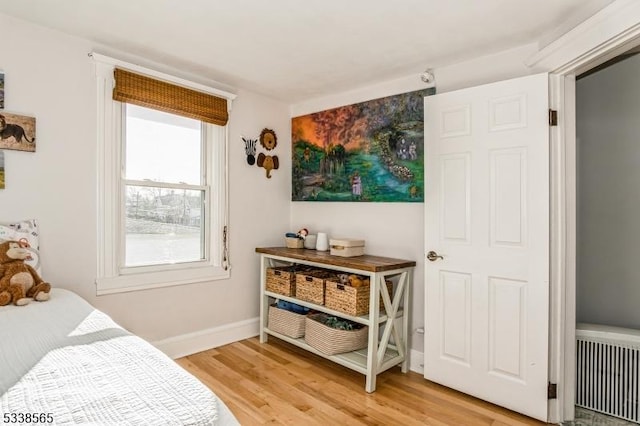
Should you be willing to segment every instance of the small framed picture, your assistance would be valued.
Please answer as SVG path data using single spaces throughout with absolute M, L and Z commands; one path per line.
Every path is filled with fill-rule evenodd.
M 5 189 L 5 175 L 4 156 L 4 152 L 0 150 L 0 189 Z
M 4 72 L 0 71 L 0 109 L 4 109 L 4 93 L 5 81 Z
M 0 114 L 0 149 L 8 149 L 24 151 L 35 152 L 36 148 L 35 136 L 36 128 L 36 119 L 31 117 L 7 113 L 3 111 Z

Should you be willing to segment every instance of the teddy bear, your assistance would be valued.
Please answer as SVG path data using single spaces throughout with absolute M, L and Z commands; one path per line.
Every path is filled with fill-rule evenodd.
M 31 300 L 42 301 L 48 300 L 51 287 L 49 283 L 43 281 L 34 269 L 23 261 L 31 259 L 31 255 L 27 245 L 17 241 L 7 241 L 0 243 L 0 306 L 6 305 L 12 302 L 16 305 L 21 306 L 28 304 Z

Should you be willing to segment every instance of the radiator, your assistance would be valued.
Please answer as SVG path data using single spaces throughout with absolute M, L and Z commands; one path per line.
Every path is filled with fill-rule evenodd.
M 628 329 L 590 324 L 578 324 L 576 332 L 577 345 L 576 382 L 576 405 L 591 410 L 634 422 L 640 422 L 638 402 L 640 395 L 640 331 Z

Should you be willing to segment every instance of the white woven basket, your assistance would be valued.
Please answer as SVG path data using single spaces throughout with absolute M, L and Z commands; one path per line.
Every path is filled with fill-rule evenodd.
M 279 308 L 273 305 L 269 306 L 268 321 L 268 328 L 272 331 L 294 338 L 299 338 L 305 336 L 305 321 L 306 315 L 299 314 Z
M 364 326 L 361 328 L 353 331 L 335 329 L 325 325 L 314 318 L 325 314 L 315 314 L 306 316 L 305 327 L 305 339 L 306 343 L 324 354 L 331 355 L 358 350 L 367 347 L 368 335 L 368 327 Z

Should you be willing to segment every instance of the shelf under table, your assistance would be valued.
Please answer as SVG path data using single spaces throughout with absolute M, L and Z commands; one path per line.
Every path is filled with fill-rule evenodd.
M 265 291 L 264 294 L 275 299 L 280 299 L 303 306 L 332 315 L 346 319 L 365 325 L 370 325 L 369 314 L 361 316 L 353 316 L 336 310 L 330 309 L 323 305 L 319 305 L 289 296 L 285 296 L 280 294 L 268 291 Z M 381 311 L 377 318 L 377 323 L 383 323 L 387 321 L 388 317 L 384 311 Z M 396 319 L 403 317 L 403 310 L 401 307 L 396 315 Z
M 311 346 L 306 343 L 304 337 L 300 338 L 295 338 L 289 337 L 266 328 L 263 331 L 272 336 L 280 339 L 322 357 L 330 360 L 341 365 L 366 375 L 367 373 L 367 347 L 360 350 L 333 355 L 327 355 Z M 386 370 L 394 366 L 403 361 L 398 352 L 392 345 L 389 345 L 385 352 L 384 358 L 378 373 Z

